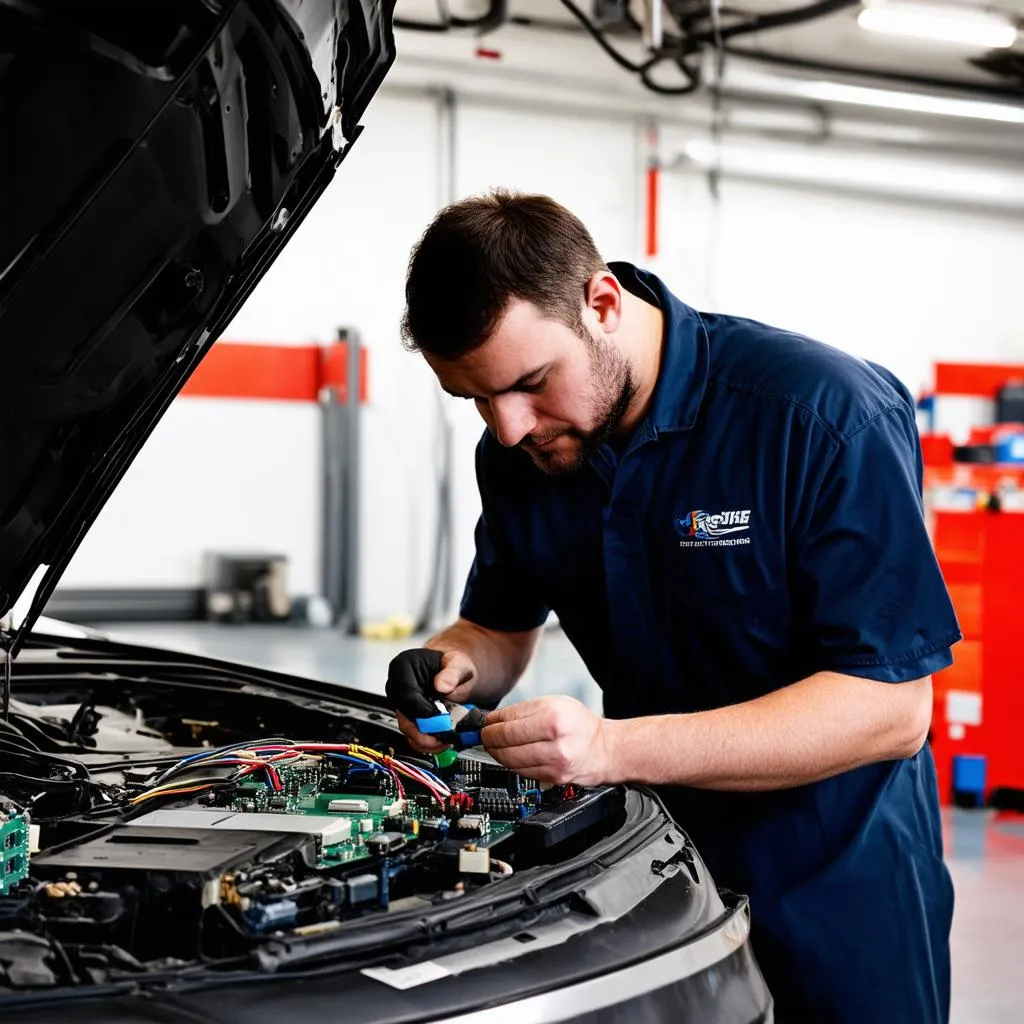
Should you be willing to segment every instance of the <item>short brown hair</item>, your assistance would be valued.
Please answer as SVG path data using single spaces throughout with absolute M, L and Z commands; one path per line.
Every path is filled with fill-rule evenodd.
M 411 252 L 406 282 L 406 307 L 401 330 L 405 347 L 444 359 L 456 359 L 486 342 L 511 301 L 518 299 L 533 303 L 543 314 L 582 332 L 581 311 L 588 280 L 607 267 L 586 227 L 574 214 L 549 197 L 496 189 L 487 194 L 464 199 L 440 210 Z

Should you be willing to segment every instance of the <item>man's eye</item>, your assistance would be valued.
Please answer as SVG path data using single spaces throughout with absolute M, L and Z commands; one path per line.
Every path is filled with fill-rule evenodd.
M 522 384 L 520 388 L 521 391 L 532 394 L 540 392 L 545 385 L 547 378 L 547 374 L 537 380 Z

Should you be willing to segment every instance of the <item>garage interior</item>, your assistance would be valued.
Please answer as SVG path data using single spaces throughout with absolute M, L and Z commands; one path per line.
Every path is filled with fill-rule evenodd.
M 551 195 L 588 224 L 603 255 L 651 269 L 691 306 L 777 324 L 889 368 L 917 399 L 928 526 L 963 634 L 951 667 L 935 676 L 931 743 L 937 766 L 946 856 L 954 881 L 952 1021 L 973 1024 L 1019 1021 L 1024 1000 L 1024 766 L 1020 579 L 1024 570 L 1024 324 L 1020 305 L 1024 244 L 1024 4 L 1019 0 L 821 0 L 794 5 L 746 0 L 737 7 L 714 0 L 399 0 L 395 14 L 396 60 L 363 118 L 363 132 L 328 189 L 173 402 L 85 537 L 44 610 L 48 619 L 84 626 L 117 640 L 236 661 L 382 694 L 390 660 L 454 618 L 474 553 L 474 527 L 480 512 L 473 453 L 482 428 L 472 402 L 449 401 L 422 360 L 404 349 L 398 337 L 409 251 L 439 207 L 496 186 Z M 566 693 L 600 713 L 602 694 L 552 616 L 535 660 L 509 700 Z

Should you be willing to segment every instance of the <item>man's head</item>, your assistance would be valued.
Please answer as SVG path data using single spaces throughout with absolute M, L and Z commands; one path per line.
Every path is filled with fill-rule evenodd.
M 401 333 L 408 348 L 421 352 L 448 393 L 473 400 L 491 432 L 503 445 L 522 447 L 545 473 L 564 473 L 579 468 L 591 452 L 619 427 L 637 391 L 630 362 L 611 337 L 621 321 L 623 294 L 582 222 L 549 197 L 497 191 L 457 202 L 439 213 L 411 253 L 406 285 L 406 310 Z

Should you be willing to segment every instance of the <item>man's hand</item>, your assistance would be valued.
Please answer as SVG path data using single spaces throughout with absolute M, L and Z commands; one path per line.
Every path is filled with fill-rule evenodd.
M 444 653 L 428 648 L 406 650 L 394 658 L 389 667 L 386 692 L 396 710 L 399 726 L 413 747 L 423 753 L 437 753 L 450 746 L 417 729 L 414 719 L 430 717 L 439 713 L 433 702 L 441 697 L 459 703 L 465 702 L 478 674 L 470 658 L 462 651 L 452 650 Z
M 490 713 L 481 734 L 482 744 L 497 761 L 528 778 L 559 784 L 572 782 L 588 786 L 615 781 L 611 750 L 611 738 L 614 724 L 590 711 L 584 704 L 569 696 L 550 696 L 526 700 Z

